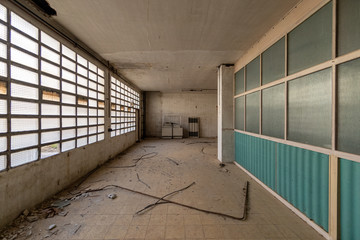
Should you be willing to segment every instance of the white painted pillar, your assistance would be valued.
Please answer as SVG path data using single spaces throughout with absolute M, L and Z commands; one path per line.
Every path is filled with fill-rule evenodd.
M 234 134 L 233 111 L 233 86 L 234 66 L 228 65 L 223 64 L 218 67 L 218 87 L 217 91 L 218 111 L 218 157 L 219 161 L 224 162 L 234 162 Z

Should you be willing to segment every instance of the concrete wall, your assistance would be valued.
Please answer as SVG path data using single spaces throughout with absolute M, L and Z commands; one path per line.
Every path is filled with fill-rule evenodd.
M 188 117 L 200 117 L 200 137 L 217 137 L 217 97 L 216 93 L 194 93 L 190 92 L 184 93 L 170 93 L 150 92 L 146 92 L 145 96 L 146 98 L 146 137 L 161 137 L 162 118 L 166 115 L 180 115 L 182 123 L 181 125 L 184 129 L 184 137 L 188 137 L 189 126 L 188 125 Z

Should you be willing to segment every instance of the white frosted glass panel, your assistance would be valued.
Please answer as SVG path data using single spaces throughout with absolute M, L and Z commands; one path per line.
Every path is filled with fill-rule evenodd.
M 0 62 L 0 76 L 7 77 L 7 64 L 4 62 Z
M 77 115 L 80 116 L 87 116 L 87 108 L 82 108 L 78 107 L 77 110 Z
M 11 60 L 18 63 L 22 64 L 31 68 L 37 69 L 38 67 L 38 60 L 37 58 L 30 55 L 14 48 L 11 48 L 10 52 Z
M 11 121 L 11 131 L 14 132 L 27 131 L 38 130 L 38 119 L 32 118 L 12 118 Z
M 41 147 L 41 157 L 42 159 L 45 158 L 55 155 L 59 153 L 60 153 L 60 144 L 58 143 L 54 143 L 56 144 L 53 144 Z
M 90 136 L 89 139 L 89 144 L 96 142 L 96 135 L 94 136 Z
M 245 105 L 244 104 L 245 98 L 246 97 L 242 96 L 235 99 L 235 129 L 242 130 L 244 130 L 244 109 Z
M 73 95 L 71 95 L 65 94 L 63 92 L 62 97 L 62 103 L 75 104 L 76 102 L 76 97 Z
M 87 67 L 87 60 L 83 57 L 81 55 L 77 54 L 77 62 L 82 65 Z
M 55 63 L 60 64 L 60 55 L 57 53 L 47 48 L 42 46 L 41 49 L 41 56 L 46 59 Z
M 98 72 L 99 76 L 104 77 L 104 71 L 102 69 L 98 68 Z
M 99 127 L 98 125 L 98 132 L 104 132 L 104 125 L 100 125 Z
M 104 110 L 98 110 L 98 116 L 104 116 Z
M 7 27 L 5 25 L 1 24 L 0 25 L 0 39 L 2 39 L 6 41 L 7 41 Z
M 63 128 L 68 127 L 74 127 L 76 125 L 76 121 L 75 118 L 62 118 L 62 126 Z
M 42 144 L 45 143 L 53 142 L 61 140 L 60 139 L 60 132 L 58 131 L 54 131 L 52 132 L 45 132 L 41 133 L 41 142 Z
M 27 102 L 17 101 L 13 101 L 15 100 L 11 101 L 11 114 L 20 115 L 38 115 L 38 104 L 36 103 Z
M 7 137 L 0 137 L 0 152 L 3 152 L 7 150 Z
M 95 100 L 89 99 L 88 103 L 90 107 L 97 107 L 97 101 Z
M 60 115 L 60 107 L 59 105 L 47 104 L 41 104 L 41 110 L 42 110 L 41 114 L 44 115 Z
M 68 130 L 63 130 L 62 133 L 62 139 L 65 140 L 63 139 L 75 138 L 76 136 L 76 130 L 74 129 L 66 129 Z
M 89 118 L 89 125 L 96 125 L 97 123 L 97 118 Z
M 41 121 L 41 128 L 43 129 L 60 128 L 60 119 L 58 118 L 42 118 Z
M 70 83 L 68 83 L 64 81 L 62 81 L 62 90 L 68 92 L 72 93 L 76 93 L 75 85 Z
M 0 118 L 0 133 L 6 133 L 7 131 L 7 119 L 5 118 Z
M 37 55 L 38 55 L 38 43 L 19 33 L 14 30 L 11 30 L 11 43 L 18 46 L 19 47 L 24 49 Z
M 78 95 L 87 96 L 87 89 L 79 86 L 77 88 L 77 93 Z
M 11 65 L 11 78 L 14 79 L 25 82 L 34 84 L 38 84 L 38 74 L 35 72 L 30 71 L 16 66 Z
M 246 131 L 255 133 L 259 133 L 259 113 L 260 115 L 259 108 L 260 108 L 259 103 L 260 102 L 259 95 L 259 91 L 246 95 L 245 106 L 245 113 L 246 117 L 245 128 Z
M 92 134 L 97 133 L 97 127 L 89 127 L 89 134 Z
M 98 124 L 104 124 L 104 118 L 98 118 Z
M 0 171 L 6 169 L 6 168 L 7 164 L 6 166 L 7 160 L 7 159 L 5 155 L 1 155 L 0 158 Z
M 11 136 L 11 148 L 12 150 L 16 149 L 25 148 L 30 146 L 34 146 L 38 144 L 38 134 L 36 133 L 32 133 L 34 134 L 15 135 Z
M 62 144 L 62 152 L 64 152 L 75 148 L 75 140 L 71 141 L 63 142 Z
M 77 140 L 77 147 L 79 147 L 83 146 L 87 144 L 87 137 L 83 137 L 85 138 L 81 138 Z
M 104 139 L 104 134 L 102 133 L 103 134 L 98 134 L 98 141 L 100 141 Z
M 62 69 L 62 78 L 68 80 L 72 82 L 75 82 L 75 74 L 72 73 L 66 70 Z
M 77 65 L 77 73 L 86 77 L 87 77 L 87 69 L 84 69 L 86 68 L 79 66 L 81 65 Z
M 7 45 L 3 43 L 0 43 L 0 57 L 5 58 L 6 60 L 7 56 Z
M 98 91 L 103 93 L 104 91 L 104 86 L 100 85 L 98 85 Z
M 77 76 L 77 83 L 83 86 L 87 87 L 87 83 L 89 81 L 85 78 L 80 76 Z
M 91 109 L 93 108 L 89 109 L 89 116 L 97 116 L 97 109 Z
M 91 72 L 90 70 L 89 73 L 89 79 L 90 79 L 96 82 L 97 81 L 96 77 L 97 79 L 97 75 L 96 74 Z
M 89 90 L 89 97 L 93 98 L 97 98 L 97 92 L 93 91 L 94 90 Z
M 87 118 L 77 118 L 77 126 L 86 126 L 87 124 Z
M 60 82 L 59 80 L 45 75 L 41 75 L 41 85 L 47 87 L 56 89 L 60 89 Z
M 98 99 L 100 100 L 104 100 L 104 94 L 100 93 L 98 93 Z
M 262 55 L 262 65 L 261 63 L 262 71 L 262 85 L 264 85 L 271 82 L 279 79 L 285 76 L 285 36 L 278 41 L 266 50 Z
M 54 75 L 58 77 L 60 77 L 60 68 L 54 65 L 42 60 L 41 63 L 41 70 L 44 72 Z
M 11 12 L 11 25 L 16 28 L 27 34 L 32 37 L 36 39 L 38 39 L 38 29 L 30 23 L 17 15 L 16 13 Z
M 87 135 L 87 127 L 83 128 L 78 128 L 77 131 L 77 135 L 78 137 L 81 136 Z
M 14 153 L 11 154 L 11 167 L 15 167 L 20 165 L 34 161 L 38 159 L 38 149 L 29 149 L 31 150 L 22 151 Z
M 59 52 L 60 50 L 60 45 L 59 41 L 58 41 L 52 37 L 45 33 L 41 31 L 41 41 L 42 43 Z
M 5 21 L 3 22 L 7 22 L 7 8 L 2 5 L 0 5 L 0 20 Z
M 62 45 L 62 51 L 63 55 L 64 55 L 75 61 L 75 52 L 70 49 L 64 45 Z
M 36 88 L 23 85 L 12 83 L 11 86 L 11 96 L 14 97 L 25 98 L 29 99 L 33 99 L 37 100 L 38 98 L 38 89 Z
M 76 70 L 76 66 L 75 62 L 72 61 L 64 57 L 62 57 L 62 66 L 66 68 L 75 72 Z
M 92 64 L 94 63 L 89 62 L 89 69 L 94 72 L 96 73 L 97 72 L 97 68 L 96 65 Z
M 74 116 L 76 114 L 75 109 L 75 107 L 66 106 L 62 106 L 62 115 L 67 116 Z

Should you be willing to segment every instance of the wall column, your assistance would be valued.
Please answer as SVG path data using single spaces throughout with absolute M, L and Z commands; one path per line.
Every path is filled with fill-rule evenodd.
M 234 135 L 233 112 L 233 86 L 234 66 L 227 64 L 223 64 L 218 67 L 218 87 L 217 91 L 218 111 L 218 159 L 222 162 L 233 162 L 235 149 L 234 148 Z

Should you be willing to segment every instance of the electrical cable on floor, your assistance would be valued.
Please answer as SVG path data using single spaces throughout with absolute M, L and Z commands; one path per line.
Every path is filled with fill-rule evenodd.
M 145 154 L 138 158 L 132 159 L 136 161 L 135 162 L 133 165 L 121 166 L 110 166 L 106 168 L 129 168 L 136 167 L 139 161 L 146 159 L 152 158 L 158 155 L 158 152 L 153 152 Z

